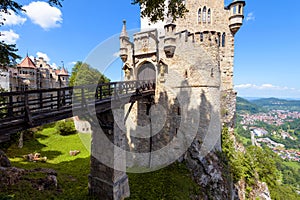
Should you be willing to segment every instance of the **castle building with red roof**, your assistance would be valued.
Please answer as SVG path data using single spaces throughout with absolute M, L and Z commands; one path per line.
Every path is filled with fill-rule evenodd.
M 32 59 L 27 55 L 21 62 L 14 67 L 1 67 L 0 72 L 0 87 L 1 87 L 8 91 L 18 91 L 38 89 L 47 89 L 52 88 L 67 87 L 69 82 L 69 75 L 65 68 L 57 69 L 51 66 L 41 57 Z

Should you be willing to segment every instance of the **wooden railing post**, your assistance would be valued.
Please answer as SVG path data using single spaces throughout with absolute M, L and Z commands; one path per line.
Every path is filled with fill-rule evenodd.
M 59 88 L 57 91 L 57 110 L 59 110 L 61 106 L 60 104 L 61 100 L 61 96 Z
M 24 97 L 25 113 L 25 120 L 30 127 L 33 125 L 32 117 L 30 112 L 29 103 L 29 97 L 28 93 L 25 92 Z
M 65 90 L 65 89 L 63 89 L 62 94 L 63 95 L 62 98 L 62 104 L 64 107 L 66 103 Z
M 9 96 L 8 102 L 9 100 L 8 105 L 8 116 L 12 117 L 13 115 L 13 97 L 14 96 L 10 95 Z
M 108 84 L 108 95 L 111 96 L 111 86 L 112 85 Z
M 41 91 L 39 93 L 39 104 L 41 110 L 43 107 L 43 95 Z
M 84 105 L 84 89 L 85 88 L 81 87 L 81 106 L 83 109 Z
M 102 85 L 99 86 L 100 93 L 100 97 L 99 97 L 101 101 L 102 99 L 102 97 L 103 93 L 102 95 L 103 90 L 102 89 Z

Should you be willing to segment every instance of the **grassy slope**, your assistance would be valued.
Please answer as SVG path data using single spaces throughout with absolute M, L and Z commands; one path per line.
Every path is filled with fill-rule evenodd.
M 0 193 L 0 200 L 9 195 L 15 199 L 39 199 L 43 200 L 48 199 L 91 199 L 88 195 L 88 176 L 90 168 L 90 162 L 89 153 L 84 144 L 90 149 L 90 135 L 86 134 L 79 134 L 67 136 L 62 136 L 55 133 L 57 131 L 53 128 L 47 128 L 40 132 L 36 133 L 34 139 L 24 142 L 24 146 L 21 150 L 15 144 L 8 148 L 7 153 L 11 161 L 13 166 L 29 169 L 40 168 L 50 168 L 55 169 L 58 173 L 58 181 L 59 189 L 56 191 L 39 191 L 32 189 L 31 185 L 22 182 L 15 186 Z M 143 174 L 128 174 L 130 187 L 131 197 L 128 199 L 178 199 L 182 200 L 187 199 L 199 193 L 199 187 L 190 177 L 190 173 L 184 164 L 176 163 L 168 167 L 154 172 Z M 47 156 L 48 159 L 46 163 L 36 163 L 24 161 L 21 156 L 29 153 L 39 152 L 43 156 Z M 70 156 L 68 151 L 76 149 L 82 151 L 76 157 Z
M 14 196 L 14 199 L 88 199 L 88 190 L 87 186 L 90 163 L 89 152 L 82 143 L 79 135 L 87 139 L 88 140 L 89 135 L 78 134 L 67 136 L 62 136 L 55 133 L 55 128 L 47 128 L 35 135 L 35 139 L 24 142 L 24 147 L 20 150 L 17 145 L 13 145 L 7 150 L 7 154 L 11 161 L 13 166 L 27 169 L 42 168 L 50 168 L 55 169 L 58 173 L 58 180 L 59 190 L 54 192 L 52 191 L 37 191 L 25 184 L 21 184 L 17 185 L 10 190 L 5 191 L 4 193 Z M 48 159 L 46 163 L 38 163 L 23 161 L 22 155 L 29 154 L 29 153 L 39 152 L 42 156 L 46 156 Z M 70 156 L 68 151 L 76 149 L 82 151 L 76 156 Z
M 190 178 L 191 174 L 184 164 L 180 163 L 175 163 L 167 167 L 153 172 L 141 174 L 128 174 L 129 178 L 130 189 L 131 195 L 127 200 L 138 200 L 142 199 L 149 200 L 158 200 L 156 199 L 165 200 L 170 200 L 168 199 L 177 200 L 187 200 L 195 198 L 195 195 L 199 194 L 200 190 L 198 185 Z

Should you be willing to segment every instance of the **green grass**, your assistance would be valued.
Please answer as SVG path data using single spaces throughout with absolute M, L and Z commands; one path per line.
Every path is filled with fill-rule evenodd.
M 18 184 L 8 189 L 8 188 L 1 192 L 0 199 L 80 199 L 90 199 L 88 196 L 88 176 L 90 169 L 90 154 L 82 142 L 81 138 L 84 138 L 86 142 L 90 141 L 90 135 L 81 133 L 67 136 L 62 136 L 56 133 L 56 128 L 47 128 L 34 134 L 36 136 L 32 139 L 24 142 L 24 147 L 20 150 L 15 143 L 8 148 L 6 154 L 10 159 L 13 166 L 26 169 L 43 168 L 51 168 L 57 171 L 58 187 L 58 191 L 40 191 L 33 189 L 28 182 L 22 181 Z M 30 153 L 34 153 L 37 152 L 48 158 L 46 163 L 32 162 L 25 161 L 22 156 Z M 76 156 L 69 156 L 69 150 L 80 150 L 80 153 Z M 42 175 L 38 173 L 27 175 L 27 176 L 39 178 Z
M 199 194 L 200 192 L 199 186 L 191 179 L 191 174 L 184 164 L 180 163 L 175 163 L 167 167 L 153 172 L 139 174 L 129 173 L 128 176 L 129 177 L 130 193 L 131 193 L 130 198 L 126 198 L 129 200 L 138 200 L 142 199 L 149 200 L 170 200 L 168 199 L 177 200 L 188 200 L 192 197 Z
M 43 200 L 47 199 L 73 199 L 71 200 L 92 199 L 88 195 L 88 175 L 90 171 L 90 157 L 88 149 L 90 149 L 90 135 L 86 134 L 77 134 L 66 136 L 62 136 L 56 133 L 55 128 L 49 127 L 35 133 L 34 138 L 29 140 L 24 141 L 24 147 L 20 150 L 15 143 L 7 149 L 6 153 L 10 159 L 13 166 L 26 169 L 43 168 L 50 168 L 56 170 L 58 174 L 58 190 L 50 190 L 40 191 L 33 189 L 30 183 L 25 181 L 21 181 L 16 185 L 10 188 L 0 189 L 0 200 L 5 199 L 24 200 L 39 199 Z M 145 199 L 149 200 L 153 199 L 174 199 L 183 200 L 188 199 L 200 193 L 199 187 L 191 178 L 191 174 L 184 164 L 176 163 L 154 172 L 139 174 L 128 173 L 131 195 L 129 200 L 138 199 Z M 31 153 L 37 152 L 48 158 L 47 163 L 37 163 L 25 161 L 22 156 Z M 37 172 L 26 176 L 25 178 L 42 178 L 43 174 Z M 69 156 L 69 150 L 81 150 L 77 156 Z

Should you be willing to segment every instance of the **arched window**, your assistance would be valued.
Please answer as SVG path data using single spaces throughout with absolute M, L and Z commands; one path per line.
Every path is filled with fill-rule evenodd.
M 198 22 L 200 25 L 201 21 L 201 7 L 198 11 Z
M 211 11 L 212 10 L 208 9 L 207 20 L 208 24 L 212 23 L 211 22 Z
M 203 10 L 202 19 L 203 23 L 206 23 L 206 7 L 204 6 Z
M 240 4 L 238 7 L 238 14 L 241 14 L 241 10 L 242 8 Z
M 226 36 L 224 32 L 222 35 L 222 47 L 225 47 L 225 42 Z

